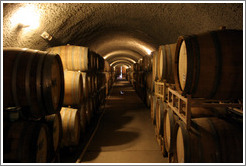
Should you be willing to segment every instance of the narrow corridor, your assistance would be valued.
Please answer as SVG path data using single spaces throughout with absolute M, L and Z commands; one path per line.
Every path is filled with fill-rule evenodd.
M 95 135 L 90 144 L 85 154 L 82 159 L 82 162 L 101 163 L 161 163 L 168 162 L 167 158 L 164 158 L 162 155 L 154 134 L 154 127 L 151 122 L 149 109 L 147 108 L 137 95 L 135 91 L 128 81 L 121 80 L 115 83 L 106 102 L 105 111 Z

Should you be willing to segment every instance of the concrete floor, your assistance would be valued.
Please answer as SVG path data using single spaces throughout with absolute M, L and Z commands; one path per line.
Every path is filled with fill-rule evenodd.
M 157 143 L 154 132 L 154 127 L 151 122 L 149 109 L 147 108 L 137 95 L 135 91 L 128 81 L 119 81 L 114 84 L 109 97 L 106 102 L 105 109 L 105 113 L 104 113 L 98 128 L 85 154 L 82 159 L 82 162 L 91 163 L 164 163 L 168 162 L 168 159 L 163 157 L 161 153 L 160 148 Z

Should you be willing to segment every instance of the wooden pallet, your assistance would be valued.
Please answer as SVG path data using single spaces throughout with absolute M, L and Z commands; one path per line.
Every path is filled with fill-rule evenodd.
M 191 107 L 230 107 L 232 108 L 243 107 L 243 104 L 241 103 L 229 103 L 221 101 L 216 100 L 198 99 L 191 98 L 190 94 L 185 97 L 180 94 L 175 90 L 169 87 L 168 88 L 168 96 L 167 101 L 168 105 L 186 125 L 186 128 L 189 129 L 191 124 Z M 239 113 L 243 113 L 243 111 L 239 109 L 234 109 Z

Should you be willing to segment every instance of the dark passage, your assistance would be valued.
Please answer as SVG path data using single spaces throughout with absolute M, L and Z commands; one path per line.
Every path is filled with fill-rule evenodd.
M 128 81 L 122 80 L 116 82 L 113 87 L 109 96 L 106 102 L 105 109 L 105 113 L 104 113 L 96 133 L 87 150 L 87 151 L 82 159 L 83 162 L 102 163 L 160 163 L 167 162 L 167 158 L 163 158 L 159 147 L 155 138 L 154 127 L 151 122 L 149 109 L 147 109 L 143 103 L 137 95 L 135 91 Z

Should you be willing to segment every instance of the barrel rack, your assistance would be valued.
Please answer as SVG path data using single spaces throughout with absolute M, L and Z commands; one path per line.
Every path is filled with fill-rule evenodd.
M 191 107 L 228 107 L 240 114 L 243 114 L 243 112 L 240 108 L 239 110 L 238 107 L 242 108 L 244 104 L 240 103 L 231 103 L 223 101 L 215 100 L 211 100 L 195 98 L 192 98 L 190 94 L 185 97 L 180 94 L 175 90 L 169 87 L 168 88 L 168 99 L 167 101 L 168 105 L 178 116 L 186 125 L 186 129 L 190 129 L 191 123 Z
M 166 80 L 162 81 L 155 81 L 155 96 L 156 94 L 157 98 L 160 98 L 163 102 L 166 101 L 167 101 L 168 97 L 168 92 L 167 94 L 168 87 L 172 87 L 174 90 L 173 84 L 170 84 L 166 82 Z
M 173 84 L 170 84 L 166 82 L 166 80 L 162 81 L 155 81 L 155 93 L 156 97 L 161 99 L 163 102 L 167 102 L 168 105 L 175 114 L 186 124 L 186 128 L 189 129 L 191 124 L 191 107 L 227 107 L 234 113 L 241 115 L 243 114 L 243 110 L 241 108 L 243 107 L 243 103 L 231 103 L 227 101 L 212 100 L 196 98 L 192 98 L 191 95 L 183 96 L 178 92 L 173 88 L 175 88 Z

